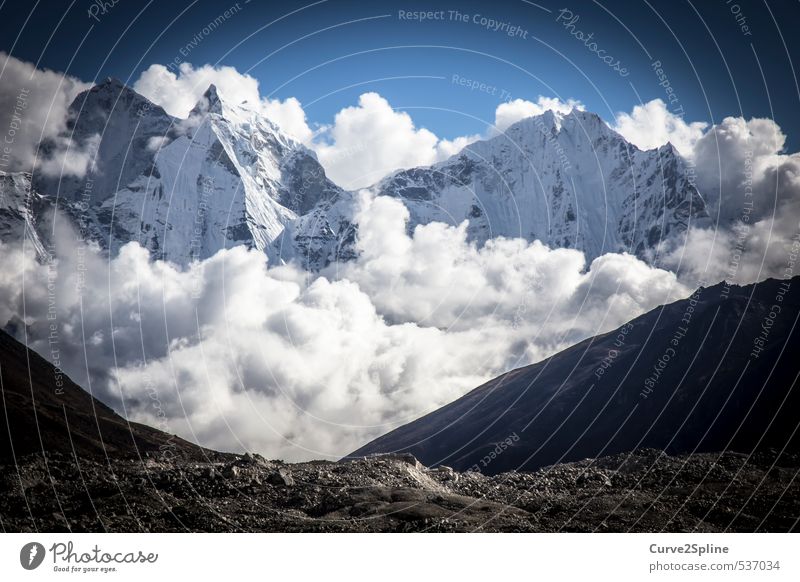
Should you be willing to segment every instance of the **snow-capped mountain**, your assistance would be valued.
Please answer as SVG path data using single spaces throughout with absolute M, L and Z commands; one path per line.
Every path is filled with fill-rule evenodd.
M 692 183 L 690 170 L 671 144 L 647 151 L 639 150 L 606 125 L 596 114 L 576 110 L 564 115 L 550 111 L 518 122 L 496 137 L 471 144 L 454 157 L 432 166 L 399 171 L 379 182 L 373 189 L 379 194 L 399 198 L 410 211 L 409 233 L 416 225 L 437 221 L 456 225 L 467 219 L 469 237 L 480 244 L 496 236 L 537 239 L 552 247 L 568 247 L 583 250 L 589 261 L 607 252 L 628 252 L 643 256 L 663 238 L 708 219 L 705 203 Z M 301 224 L 294 223 L 295 237 L 308 239 Z
M 264 251 L 273 262 L 293 260 L 315 271 L 334 261 L 352 259 L 356 254 L 357 228 L 354 224 L 358 195 L 342 190 L 329 180 L 313 152 L 287 135 L 248 103 L 232 104 L 211 86 L 186 120 L 176 118 L 118 81 L 110 79 L 77 96 L 71 107 L 67 135 L 76 150 L 93 154 L 86 177 L 33 175 L 33 188 L 58 203 L 86 234 L 114 253 L 128 241 L 138 241 L 158 257 L 184 265 L 209 256 L 222 248 L 243 244 Z M 588 261 L 606 252 L 628 251 L 643 257 L 663 238 L 709 219 L 705 204 L 692 182 L 691 169 L 670 144 L 645 152 L 630 144 L 594 114 L 576 110 L 566 114 L 549 112 L 514 123 L 505 133 L 470 145 L 452 158 L 432 166 L 397 171 L 372 187 L 377 194 L 399 198 L 410 211 L 409 233 L 416 225 L 439 221 L 455 225 L 467 220 L 469 238 L 479 244 L 497 236 L 537 239 L 553 247 L 570 247 L 585 251 Z M 44 143 L 42 149 L 45 157 L 55 144 Z M 17 220 L 33 221 L 20 214 Z
M 243 245 L 266 251 L 287 224 L 313 208 L 319 202 L 336 198 L 343 192 L 327 179 L 313 152 L 280 131 L 275 125 L 246 104 L 231 104 L 223 99 L 212 84 L 186 120 L 171 117 L 161 108 L 114 79 L 110 79 L 77 97 L 70 109 L 72 139 L 79 147 L 95 146 L 96 156 L 84 179 L 36 177 L 39 190 L 58 195 L 69 213 L 80 218 L 89 234 L 113 253 L 128 241 L 138 241 L 156 256 L 184 265 L 195 259 L 203 259 L 228 246 Z

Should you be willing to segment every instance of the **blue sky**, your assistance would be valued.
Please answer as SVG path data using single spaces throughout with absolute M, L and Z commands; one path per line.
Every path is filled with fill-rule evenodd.
M 445 138 L 482 132 L 503 97 L 534 99 L 540 95 L 576 98 L 607 119 L 641 102 L 668 96 L 653 68 L 654 60 L 660 62 L 674 96 L 674 108 L 683 107 L 686 121 L 718 121 L 729 115 L 773 117 L 789 136 L 788 148 L 795 152 L 800 144 L 799 92 L 789 57 L 800 55 L 799 42 L 792 29 L 800 14 L 798 2 L 715 1 L 673 2 L 527 2 L 523 0 L 423 2 L 265 2 L 239 0 L 238 7 L 208 35 L 202 30 L 235 4 L 232 0 L 185 2 L 137 2 L 122 0 L 104 12 L 92 1 L 41 2 L 0 8 L 0 48 L 16 57 L 90 81 L 111 75 L 132 82 L 148 65 L 185 60 L 199 66 L 206 63 L 230 65 L 259 79 L 263 95 L 299 98 L 311 122 L 330 123 L 336 111 L 355 103 L 362 92 L 377 91 L 395 107 L 411 112 L 416 123 Z M 629 73 L 624 78 L 574 35 L 577 30 L 592 35 L 597 49 L 619 61 Z M 422 22 L 401 17 L 399 12 L 434 11 L 439 18 Z M 487 89 L 471 90 L 452 81 L 454 75 L 486 84 Z M 499 23 L 497 32 L 486 27 L 482 17 Z M 185 58 L 180 50 L 195 41 Z M 569 9 L 575 22 L 560 10 Z M 515 26 L 515 35 L 504 33 Z

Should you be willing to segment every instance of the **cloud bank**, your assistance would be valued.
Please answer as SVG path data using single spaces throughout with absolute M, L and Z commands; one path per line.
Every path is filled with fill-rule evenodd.
M 465 228 L 436 223 L 418 227 L 410 237 L 406 232 L 407 209 L 394 199 L 365 197 L 358 215 L 361 258 L 315 277 L 290 265 L 269 267 L 263 254 L 236 246 L 184 270 L 150 258 L 136 243 L 129 243 L 111 261 L 95 250 L 78 247 L 68 230 L 59 236 L 57 262 L 45 266 L 7 246 L 0 255 L 0 269 L 18 275 L 0 290 L 0 316 L 4 325 L 25 323 L 31 346 L 46 357 L 52 349 L 50 323 L 57 321 L 59 358 L 68 374 L 132 419 L 163 426 L 159 411 L 166 413 L 168 430 L 216 449 L 258 451 L 267 456 L 294 460 L 344 455 L 376 436 L 448 402 L 502 371 L 536 361 L 585 337 L 614 328 L 641 312 L 691 292 L 672 273 L 650 267 L 630 255 L 606 255 L 595 260 L 587 270 L 581 252 L 517 240 L 496 239 L 480 249 L 467 242 Z M 56 291 L 46 283 L 56 273 Z M 56 320 L 46 317 L 55 304 Z M 25 280 L 24 289 L 12 282 Z

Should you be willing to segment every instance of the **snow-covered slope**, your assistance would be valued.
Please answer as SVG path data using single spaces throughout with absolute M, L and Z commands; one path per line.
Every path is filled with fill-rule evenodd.
M 73 215 L 85 214 L 86 230 L 113 253 L 130 240 L 139 241 L 157 257 L 183 264 L 212 255 L 221 248 L 244 245 L 266 251 L 283 230 L 286 223 L 311 210 L 318 202 L 335 199 L 342 191 L 329 181 L 312 151 L 282 133 L 274 124 L 246 105 L 228 104 L 212 85 L 185 121 L 171 117 L 162 109 L 111 78 L 77 97 L 71 108 L 73 137 L 79 146 L 93 140 L 98 144 L 96 160 L 85 178 L 41 179 L 43 191 L 57 192 Z
M 43 213 L 46 206 L 44 199 L 31 188 L 31 175 L 24 173 L 7 173 L 0 170 L 0 241 L 10 245 L 24 245 L 34 251 L 39 258 L 45 258 L 47 253 L 36 223 Z
M 595 114 L 575 110 L 565 115 L 549 112 L 517 122 L 502 135 L 469 145 L 457 155 L 433 166 L 400 171 L 382 180 L 374 188 L 378 194 L 400 198 L 410 211 L 409 231 L 419 224 L 438 221 L 456 225 L 467 219 L 469 237 L 479 243 L 497 236 L 537 239 L 552 247 L 568 247 L 583 250 L 589 261 L 607 252 L 625 251 L 642 256 L 664 237 L 707 220 L 708 216 L 703 200 L 692 183 L 690 169 L 670 144 L 648 151 L 641 151 L 612 130 Z M 304 235 L 302 228 L 296 228 L 298 238 Z
M 686 228 L 691 218 L 699 219 L 707 215 L 703 201 L 690 181 L 683 161 L 671 145 L 648 151 L 641 151 L 612 130 L 597 115 L 576 109 L 563 116 L 549 111 L 513 124 L 503 135 L 469 145 L 458 155 L 433 167 L 399 172 L 381 181 L 377 187 L 378 193 L 404 199 L 411 212 L 413 222 L 427 222 L 433 219 L 456 223 L 469 219 L 469 232 L 479 243 L 500 235 L 541 241 L 551 246 L 577 248 L 585 252 L 589 260 L 607 252 L 626 251 L 639 254 L 675 229 Z

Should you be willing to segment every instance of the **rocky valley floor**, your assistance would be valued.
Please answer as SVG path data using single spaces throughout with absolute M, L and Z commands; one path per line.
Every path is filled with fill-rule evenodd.
M 672 457 L 658 451 L 645 451 L 548 467 L 532 473 L 511 472 L 489 477 L 476 473 L 459 473 L 443 467 L 428 470 L 409 455 L 393 455 L 342 462 L 280 463 L 253 456 L 215 455 L 202 462 L 153 458 L 102 462 L 58 454 L 22 457 L 16 465 L 0 466 L 0 523 L 4 531 L 138 532 L 149 531 L 409 532 L 498 531 L 512 532 L 735 531 L 784 532 L 797 530 L 800 511 L 799 456 L 767 451 L 749 455 L 733 453 Z

